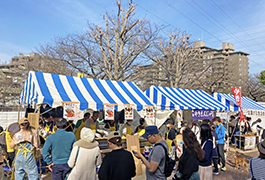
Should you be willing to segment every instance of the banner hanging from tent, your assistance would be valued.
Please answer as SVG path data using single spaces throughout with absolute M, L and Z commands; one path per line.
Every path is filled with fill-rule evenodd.
M 209 119 L 213 119 L 214 117 L 214 111 L 210 110 L 191 110 L 192 116 L 192 120 L 198 120 Z

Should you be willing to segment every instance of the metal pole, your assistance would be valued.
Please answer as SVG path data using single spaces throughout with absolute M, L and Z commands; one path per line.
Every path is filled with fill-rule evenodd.
M 20 119 L 20 103 L 19 101 L 18 110 L 18 122 Z
M 239 148 L 241 151 L 241 123 L 239 119 L 239 121 L 240 125 L 239 123 L 240 127 L 240 131 L 239 144 Z

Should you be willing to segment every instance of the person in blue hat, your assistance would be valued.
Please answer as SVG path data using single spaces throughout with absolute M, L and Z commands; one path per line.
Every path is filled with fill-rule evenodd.
M 142 160 L 146 167 L 146 177 L 147 179 L 158 180 L 165 180 L 167 179 L 164 173 L 165 168 L 166 154 L 164 148 L 161 146 L 164 146 L 167 150 L 168 152 L 168 146 L 165 140 L 163 140 L 163 139 L 159 133 L 157 126 L 147 126 L 145 130 L 145 134 L 141 136 L 146 139 L 149 143 L 154 144 L 154 148 L 151 151 L 148 157 L 148 161 L 140 152 L 134 152 L 135 157 Z

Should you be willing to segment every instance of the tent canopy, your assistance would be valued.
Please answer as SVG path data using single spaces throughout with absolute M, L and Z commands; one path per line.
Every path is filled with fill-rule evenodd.
M 224 93 L 219 93 L 215 92 L 217 93 L 212 94 L 212 97 L 220 102 L 227 107 L 229 111 L 239 111 L 240 109 L 238 105 L 237 105 L 233 95 L 223 94 Z M 246 109 L 261 110 L 265 110 L 265 107 L 250 99 L 244 96 L 242 96 L 241 99 L 241 105 L 242 109 Z
M 30 71 L 23 89 L 19 99 L 19 101 L 26 105 L 34 103 L 34 102 L 38 104 L 46 103 L 53 107 L 61 106 L 63 102 L 80 102 L 80 110 L 84 110 L 90 108 L 96 110 L 103 108 L 105 104 L 116 104 L 115 108 L 119 111 L 123 109 L 125 104 L 132 104 L 136 105 L 136 109 L 139 111 L 143 109 L 145 105 L 154 106 L 154 105 L 134 83 L 130 82 L 115 81 L 83 78 L 68 76 L 53 74 L 37 72 Z
M 146 95 L 152 100 L 154 104 L 156 104 L 157 108 L 163 110 L 168 109 L 170 110 L 175 109 L 177 110 L 182 109 L 203 109 L 214 110 L 218 110 L 222 111 L 227 109 L 228 108 L 213 98 L 208 94 L 205 92 L 201 90 L 180 89 L 176 88 L 164 87 L 154 86 L 152 86 L 145 91 Z

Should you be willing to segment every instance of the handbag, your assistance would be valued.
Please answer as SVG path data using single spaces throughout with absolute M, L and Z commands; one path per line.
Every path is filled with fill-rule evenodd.
M 78 158 L 79 151 L 80 147 L 79 146 L 76 154 L 76 156 L 74 166 L 75 166 L 77 158 Z M 67 174 L 65 178 L 65 180 L 67 180 L 71 172 L 71 169 L 68 174 L 67 172 Z

